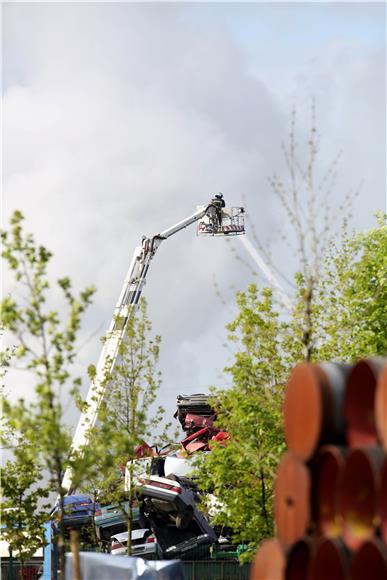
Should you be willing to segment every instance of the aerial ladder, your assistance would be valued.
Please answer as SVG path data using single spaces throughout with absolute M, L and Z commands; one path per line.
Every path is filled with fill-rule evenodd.
M 107 386 L 105 378 L 112 375 L 118 355 L 120 346 L 125 337 L 129 320 L 135 313 L 140 300 L 151 260 L 162 242 L 192 224 L 197 223 L 197 234 L 203 236 L 231 236 L 244 234 L 244 209 L 240 207 L 226 208 L 222 194 L 217 194 L 207 205 L 198 207 L 196 212 L 169 228 L 149 238 L 144 236 L 141 245 L 136 247 L 106 336 L 96 369 L 95 375 L 88 392 L 84 409 L 79 419 L 72 441 L 72 452 L 78 452 L 88 443 L 89 435 L 96 422 L 100 405 L 103 400 Z M 62 487 L 72 493 L 72 475 L 71 470 L 67 468 L 62 481 Z

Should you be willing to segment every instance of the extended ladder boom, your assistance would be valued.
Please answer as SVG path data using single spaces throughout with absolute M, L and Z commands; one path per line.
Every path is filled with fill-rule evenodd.
M 143 237 L 142 245 L 135 248 L 134 254 L 115 309 L 113 318 L 110 325 L 97 366 L 95 376 L 87 394 L 85 410 L 81 414 L 72 442 L 72 451 L 78 451 L 88 443 L 88 434 L 91 428 L 95 425 L 100 405 L 104 397 L 106 388 L 106 377 L 111 376 L 117 359 L 120 345 L 126 333 L 129 317 L 133 315 L 139 302 L 151 260 L 162 241 L 168 238 L 207 215 L 212 216 L 213 205 L 210 203 L 168 229 L 150 238 Z M 65 473 L 62 483 L 63 487 L 70 490 L 72 483 L 72 474 L 68 468 Z

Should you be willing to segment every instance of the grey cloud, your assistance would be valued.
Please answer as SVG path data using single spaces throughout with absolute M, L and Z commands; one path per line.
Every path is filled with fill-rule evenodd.
M 8 81 L 5 95 L 6 175 L 5 186 L 7 211 L 20 206 L 26 214 L 28 227 L 55 252 L 54 277 L 68 271 L 79 286 L 94 281 L 99 289 L 83 339 L 104 321 L 107 328 L 132 253 L 144 233 L 150 236 L 195 211 L 197 204 L 206 203 L 213 191 L 224 190 L 228 202 L 241 204 L 241 193 L 251 188 L 266 163 L 261 134 L 248 130 L 249 117 L 257 124 L 256 107 L 265 112 L 264 118 L 279 126 L 279 116 L 262 83 L 253 81 L 242 65 L 241 56 L 230 38 L 223 36 L 209 39 L 176 25 L 176 10 L 127 5 L 107 12 L 105 7 L 83 5 L 79 7 L 62 5 L 9 6 L 7 14 L 13 34 L 9 35 L 5 58 L 23 60 L 24 82 Z M 212 341 L 213 354 L 204 353 L 200 344 L 213 334 L 223 334 L 222 307 L 212 287 L 212 275 L 215 271 L 224 285 L 243 285 L 245 280 L 222 240 L 197 240 L 193 228 L 164 243 L 151 269 L 146 290 L 155 331 L 168 336 L 162 361 L 167 390 L 174 391 L 186 373 L 192 385 L 205 377 L 212 383 L 224 363 L 221 342 Z M 28 54 L 15 54 L 12 43 L 20 32 L 20 21 L 28 16 L 29 28 L 22 22 Z M 81 352 L 85 364 L 97 357 L 101 344 L 96 340 Z M 187 67 L 181 60 L 187 56 Z
M 377 132 L 377 144 L 370 145 L 374 153 L 383 136 L 379 127 L 380 103 L 369 112 L 367 103 L 373 93 L 381 101 L 378 75 L 383 64 L 372 57 L 335 78 L 337 51 L 313 63 L 300 62 L 298 67 L 263 82 L 257 64 L 253 75 L 251 56 L 222 23 L 205 26 L 191 25 L 183 4 L 104 4 L 7 4 L 4 9 L 4 170 L 5 214 L 17 207 L 25 212 L 29 229 L 56 254 L 53 277 L 69 272 L 78 287 L 95 282 L 99 291 L 87 319 L 82 340 L 101 327 L 106 330 L 135 246 L 139 244 L 142 234 L 152 235 L 190 214 L 214 192 L 224 191 L 227 202 L 240 205 L 243 193 L 262 239 L 271 235 L 279 267 L 289 263 L 276 232 L 285 225 L 265 178 L 284 165 L 279 145 L 286 133 L 291 100 L 313 92 L 320 107 L 327 146 L 348 145 L 348 157 L 363 163 L 364 172 L 375 174 L 374 190 L 381 187 L 379 160 L 375 165 L 373 153 L 351 142 L 353 112 L 370 141 Z M 215 382 L 229 355 L 222 346 L 225 322 L 232 316 L 216 297 L 212 284 L 214 273 L 230 299 L 235 288 L 243 288 L 250 279 L 248 271 L 235 261 L 223 239 L 196 239 L 193 227 L 163 243 L 152 265 L 146 291 L 155 332 L 164 335 L 164 349 L 161 362 L 170 403 L 182 385 Z M 98 358 L 100 344 L 96 336 L 81 352 L 80 369 Z M 358 168 L 344 167 L 346 180 L 357 183 Z M 301 105 L 300 119 L 308 117 Z

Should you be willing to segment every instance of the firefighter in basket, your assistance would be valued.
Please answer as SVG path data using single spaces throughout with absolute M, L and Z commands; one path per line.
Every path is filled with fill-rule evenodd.
M 225 206 L 225 202 L 223 198 L 223 194 L 219 193 L 214 196 L 211 200 L 209 207 L 209 215 L 210 215 L 214 230 L 216 231 L 221 228 L 222 222 L 222 210 Z

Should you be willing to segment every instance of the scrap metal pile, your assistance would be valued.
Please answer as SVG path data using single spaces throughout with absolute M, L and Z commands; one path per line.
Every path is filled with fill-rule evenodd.
M 119 468 L 116 485 L 120 486 L 125 478 L 123 501 L 116 503 L 103 503 L 103 497 L 97 502 L 82 494 L 66 496 L 64 522 L 67 533 L 74 528 L 80 529 L 82 539 L 87 539 L 94 521 L 97 537 L 107 551 L 114 555 L 125 554 L 127 550 L 129 505 L 128 494 L 132 485 L 135 489 L 135 506 L 130 510 L 132 522 L 131 543 L 131 555 L 157 559 L 181 558 L 186 554 L 192 554 L 197 547 L 202 546 L 202 554 L 208 554 L 210 546 L 218 546 L 217 552 L 227 549 L 231 543 L 224 533 L 220 538 L 219 533 L 199 507 L 200 493 L 196 484 L 194 471 L 195 455 L 211 452 L 211 444 L 215 442 L 225 445 L 230 436 L 215 425 L 216 413 L 209 403 L 209 396 L 202 394 L 178 395 L 175 417 L 180 422 L 184 435 L 180 443 L 166 446 L 159 452 L 144 442 L 135 448 L 136 459 Z M 56 533 L 59 510 L 58 501 L 52 513 L 53 529 Z
M 263 542 L 258 550 L 251 573 L 251 580 L 326 580 L 330 579 L 351 580 L 387 580 L 387 359 L 365 359 L 352 366 L 335 363 L 312 364 L 304 363 L 293 369 L 286 388 L 284 411 L 284 427 L 288 450 L 280 461 L 275 482 L 275 510 L 276 538 Z
M 209 403 L 209 395 L 196 394 L 188 396 L 180 394 L 177 398 L 177 410 L 174 417 L 178 419 L 185 434 L 178 447 L 170 447 L 151 457 L 140 457 L 136 463 L 137 478 L 135 483 L 144 521 L 154 534 L 163 558 L 174 558 L 179 557 L 201 545 L 210 545 L 218 542 L 218 535 L 206 516 L 198 507 L 200 495 L 195 483 L 192 460 L 197 452 L 205 453 L 211 451 L 211 442 L 217 441 L 224 445 L 229 437 L 227 433 L 215 426 L 216 413 Z
M 219 442 L 226 441 L 229 437 L 228 433 L 214 426 L 214 422 L 216 419 L 216 415 L 214 411 L 210 406 L 208 402 L 208 395 L 198 394 L 188 396 L 184 395 L 179 395 L 176 402 L 177 406 L 177 410 L 174 417 L 178 418 L 183 430 L 187 435 L 181 442 L 181 444 L 187 452 L 191 454 L 196 451 L 210 451 L 210 441 L 217 441 Z

